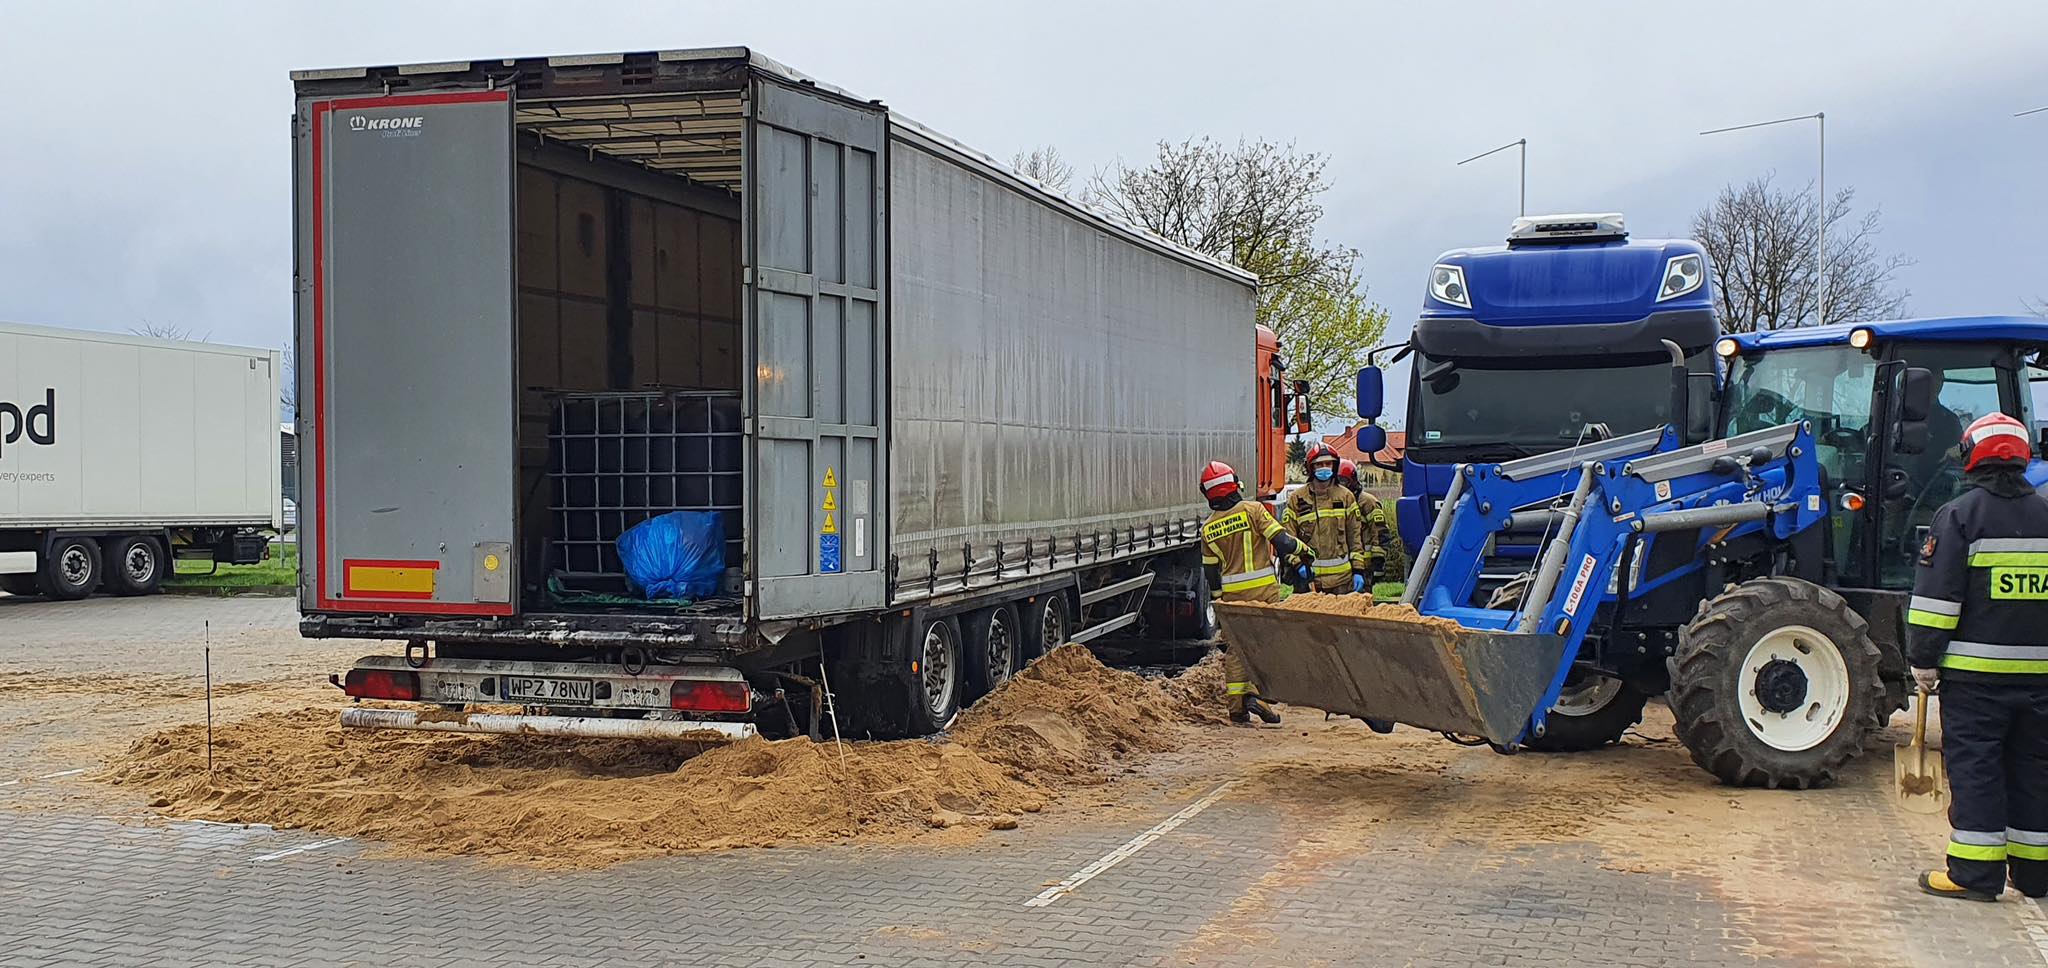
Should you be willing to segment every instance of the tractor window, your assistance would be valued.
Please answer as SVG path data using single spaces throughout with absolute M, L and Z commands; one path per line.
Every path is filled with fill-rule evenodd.
M 1881 588 L 1910 588 L 1921 529 L 1931 524 L 1936 509 L 1961 493 L 1963 472 L 1959 448 L 1963 429 L 1977 418 L 2010 407 L 2012 411 L 2025 412 L 2016 394 L 2008 398 L 2002 374 L 2010 364 L 2007 351 L 1990 345 L 1901 343 L 1897 354 L 1910 366 L 1928 368 L 1937 380 L 1936 404 L 1929 418 L 1929 445 L 1922 455 L 1890 455 L 1886 470 L 1905 483 L 1905 494 L 1884 500 L 1879 572 Z
M 1729 435 L 1805 420 L 1810 422 L 1830 506 L 1839 507 L 1843 493 L 1864 488 L 1867 447 L 1870 435 L 1876 361 L 1860 351 L 1841 346 L 1778 350 L 1739 359 L 1729 379 Z M 1845 578 L 1855 574 L 1861 515 L 1835 514 L 1830 519 L 1828 558 Z

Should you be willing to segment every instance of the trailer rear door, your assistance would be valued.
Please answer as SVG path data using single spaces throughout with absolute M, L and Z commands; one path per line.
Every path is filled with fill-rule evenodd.
M 474 91 L 301 101 L 298 112 L 301 291 L 300 362 L 312 372 L 301 405 L 301 431 L 312 425 L 301 522 L 311 595 L 320 611 L 504 615 L 514 609 L 516 436 L 512 112 L 506 91 Z
M 886 410 L 885 214 L 886 112 L 760 76 L 755 82 L 747 168 L 749 368 L 757 376 L 751 387 L 753 499 L 747 503 L 756 618 L 773 619 L 880 608 L 885 604 Z

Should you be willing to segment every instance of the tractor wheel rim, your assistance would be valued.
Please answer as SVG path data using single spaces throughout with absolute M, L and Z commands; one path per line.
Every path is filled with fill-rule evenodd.
M 1622 684 L 1620 680 L 1609 677 L 1589 674 L 1581 677 L 1576 684 L 1566 684 L 1552 710 L 1556 714 L 1575 717 L 1591 715 L 1606 707 L 1621 691 Z
M 991 686 L 999 685 L 1007 681 L 1014 672 L 1013 663 L 1014 650 L 1011 632 L 1001 612 L 996 612 L 989 618 L 986 634 L 988 650 L 986 671 Z
M 66 549 L 60 557 L 59 567 L 60 575 L 67 584 L 75 586 L 84 584 L 91 578 L 92 568 L 90 557 L 82 547 L 73 546 Z
M 956 673 L 947 633 L 941 624 L 933 623 L 927 627 L 922 650 L 922 679 L 928 710 L 935 715 L 944 713 L 949 707 Z
M 144 545 L 136 544 L 129 549 L 124 560 L 125 575 L 133 584 L 144 584 L 153 578 L 156 565 L 156 560 L 152 551 Z
M 1819 745 L 1834 734 L 1846 715 L 1852 690 L 1847 663 L 1839 648 L 1827 636 L 1807 626 L 1785 626 L 1762 636 L 1748 651 L 1739 667 L 1738 699 L 1746 727 L 1754 737 L 1773 748 L 1787 752 L 1801 752 Z
M 1067 637 L 1064 612 L 1056 601 L 1048 601 L 1042 611 L 1041 632 L 1043 651 L 1048 652 L 1064 644 Z

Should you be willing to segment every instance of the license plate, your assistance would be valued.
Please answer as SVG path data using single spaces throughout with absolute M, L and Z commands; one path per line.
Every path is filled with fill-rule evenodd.
M 590 703 L 593 698 L 593 682 L 589 680 L 510 677 L 503 680 L 503 699 L 519 701 Z

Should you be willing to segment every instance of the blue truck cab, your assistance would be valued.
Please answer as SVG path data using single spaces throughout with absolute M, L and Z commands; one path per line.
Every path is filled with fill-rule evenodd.
M 1688 400 L 1686 443 L 1705 439 L 1712 431 L 1716 340 L 1719 336 L 1708 256 L 1693 240 L 1630 240 L 1620 213 L 1519 217 L 1504 244 L 1447 251 L 1431 266 L 1424 304 L 1408 343 L 1381 350 L 1411 364 L 1406 413 L 1407 446 L 1399 467 L 1403 488 L 1396 512 L 1398 530 L 1411 549 L 1427 534 L 1457 463 L 1502 461 L 1580 447 L 1670 423 L 1669 408 Z M 1383 376 L 1376 364 L 1359 374 L 1360 415 L 1370 420 L 1381 415 Z M 1698 381 L 1695 391 L 1681 398 L 1670 387 L 1673 346 Z M 1370 422 L 1359 431 L 1359 447 L 1369 455 L 1383 447 L 1385 431 Z

